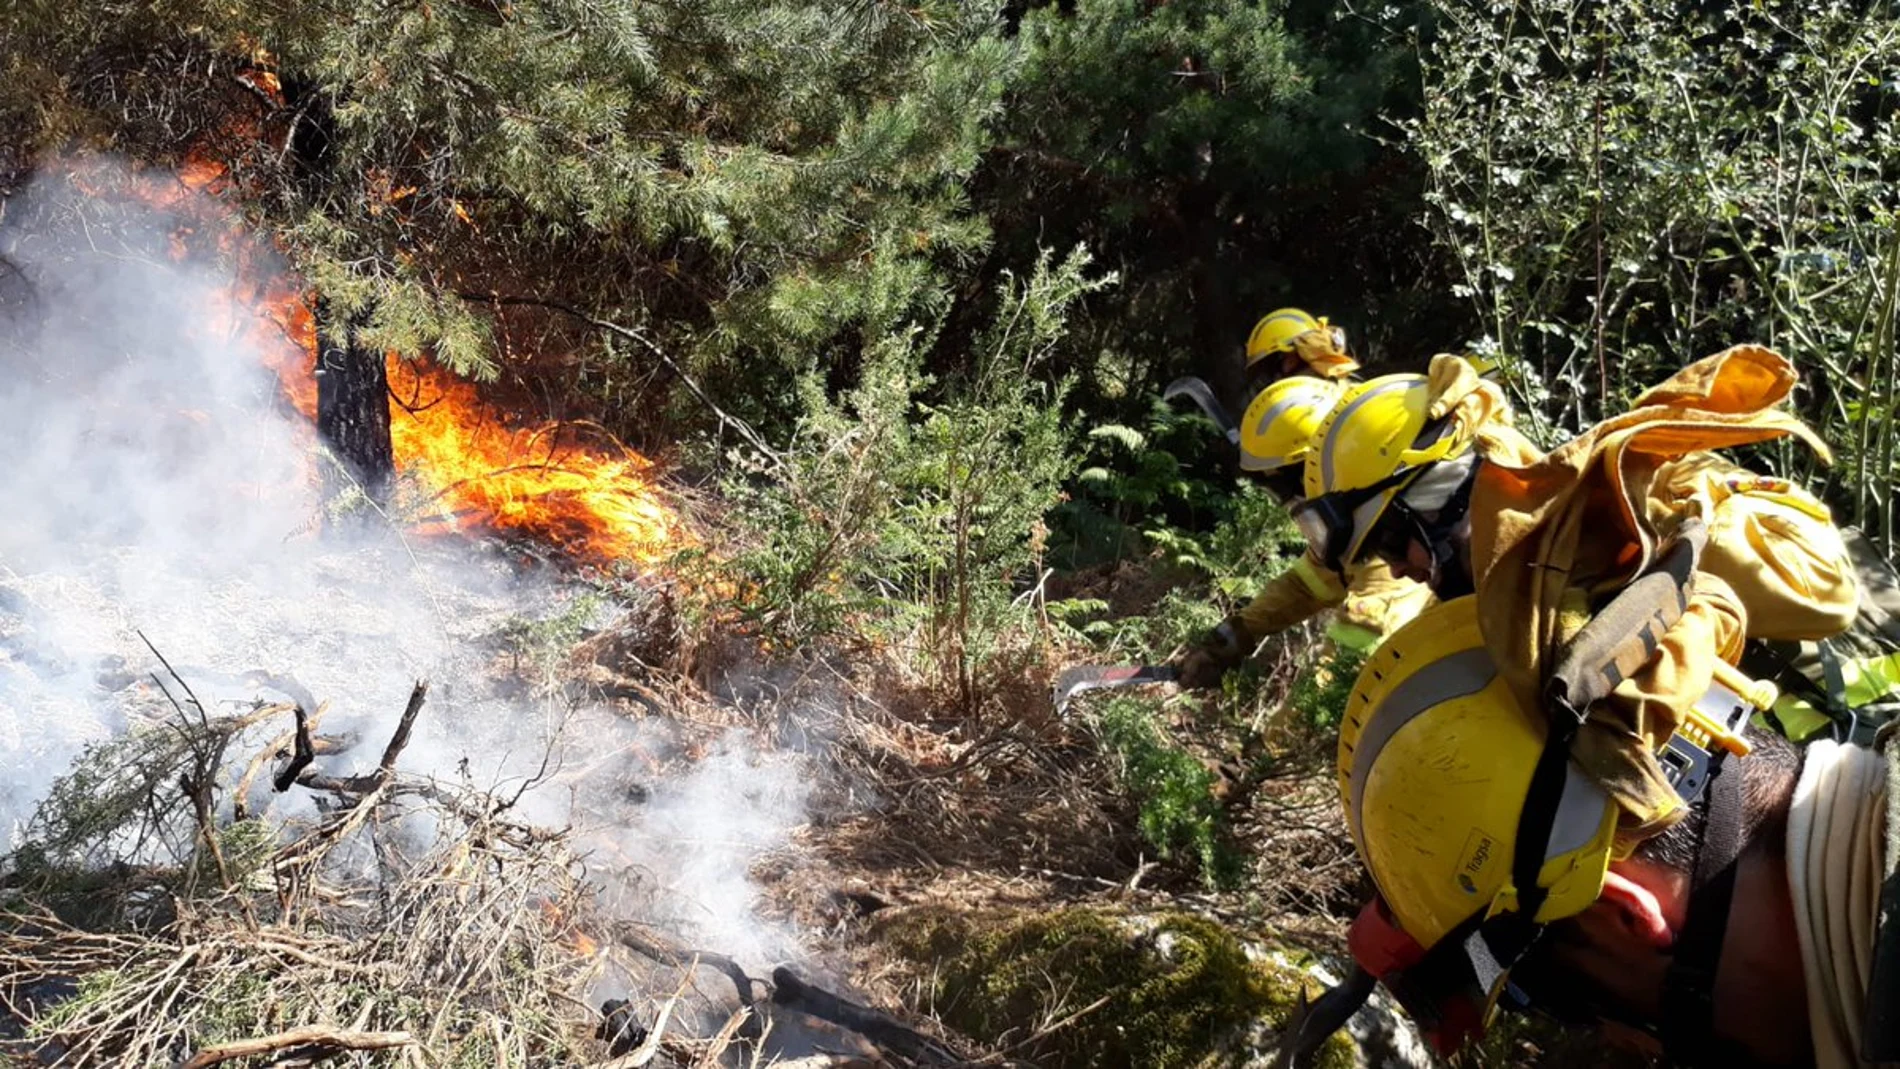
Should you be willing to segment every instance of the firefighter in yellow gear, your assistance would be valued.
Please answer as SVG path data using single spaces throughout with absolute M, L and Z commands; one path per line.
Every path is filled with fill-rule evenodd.
M 1250 382 L 1262 384 L 1268 379 L 1294 375 L 1307 375 L 1330 380 L 1344 380 L 1357 371 L 1360 365 L 1347 350 L 1344 330 L 1328 323 L 1327 317 L 1316 317 L 1298 308 L 1281 308 L 1269 312 L 1258 321 L 1250 333 L 1246 345 L 1246 365 Z
M 1709 536 L 1681 618 L 1661 640 L 1660 655 L 1642 666 L 1629 666 L 1614 693 L 1589 716 L 1571 755 L 1618 804 L 1620 842 L 1637 842 L 1677 819 L 1682 805 L 1647 753 L 1669 736 L 1709 684 L 1714 663 L 1738 661 L 1745 639 L 1806 640 L 1837 634 L 1853 621 L 1858 598 L 1854 567 L 1826 506 L 1796 486 L 1744 470 L 1708 450 L 1794 436 L 1826 455 L 1825 447 L 1799 419 L 1779 409 L 1797 381 L 1791 364 L 1774 351 L 1746 344 L 1696 362 L 1644 394 L 1629 412 L 1606 421 L 1545 457 L 1509 427 L 1498 390 L 1458 357 L 1435 357 L 1427 376 L 1377 378 L 1348 392 L 1319 430 L 1305 461 L 1305 498 L 1295 516 L 1322 566 L 1334 572 L 1372 554 L 1394 563 L 1400 574 L 1423 578 L 1444 598 L 1474 591 L 1500 673 L 1521 704 L 1532 708 L 1541 697 L 1542 674 L 1597 598 L 1644 568 L 1685 518 L 1700 518 Z
M 1798 753 L 1780 737 L 1741 727 L 1774 693 L 1712 659 L 1709 686 L 1656 746 L 1647 735 L 1637 748 L 1675 790 L 1688 817 L 1635 845 L 1620 845 L 1620 803 L 1557 744 L 1583 704 L 1610 692 L 1619 656 L 1604 640 L 1629 635 L 1632 650 L 1655 649 L 1657 637 L 1626 628 L 1657 619 L 1641 603 L 1659 596 L 1679 624 L 1698 572 L 1655 568 L 1624 592 L 1663 578 L 1631 607 L 1617 596 L 1573 639 L 1537 707 L 1524 706 L 1476 596 L 1434 606 L 1389 640 L 1367 663 L 1348 702 L 1338 747 L 1338 790 L 1354 843 L 1379 892 L 1353 925 L 1349 944 L 1361 974 L 1381 980 L 1444 1054 L 1481 1035 L 1498 1009 L 1534 1010 L 1576 1025 L 1610 1024 L 1624 1043 L 1685 1065 L 1812 1065 L 1822 1069 L 1865 1069 L 1900 1062 L 1900 739 L 1860 747 L 1823 740 Z
M 1335 577 L 1303 556 L 1293 567 L 1268 583 L 1261 593 L 1176 662 L 1177 679 L 1186 687 L 1212 686 L 1264 639 L 1330 609 L 1338 610 L 1326 633 L 1336 644 L 1364 652 L 1431 602 L 1431 591 L 1421 583 L 1396 577 L 1382 560 L 1367 559 Z M 1303 463 L 1314 432 L 1349 387 L 1343 380 L 1296 374 L 1271 383 L 1256 396 L 1241 420 L 1241 468 L 1257 475 L 1283 503 L 1292 504 L 1300 494 Z

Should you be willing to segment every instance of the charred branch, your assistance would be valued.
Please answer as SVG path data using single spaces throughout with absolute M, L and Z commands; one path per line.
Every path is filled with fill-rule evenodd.
M 754 981 L 735 960 L 726 955 L 715 952 L 677 948 L 669 945 L 660 937 L 633 923 L 621 923 L 613 929 L 614 938 L 622 945 L 656 962 L 677 967 L 685 967 L 692 962 L 710 966 L 719 970 L 732 982 L 741 1003 L 750 1004 L 755 1000 Z
M 314 761 L 315 753 L 311 740 L 308 714 L 301 703 L 294 708 L 295 723 L 293 756 L 290 761 L 273 779 L 273 788 L 278 794 L 287 791 L 297 780 L 300 774 Z
M 355 488 L 376 505 L 386 504 L 395 475 L 388 400 L 389 389 L 384 355 L 361 343 L 359 332 L 365 317 L 361 312 L 340 322 L 328 300 L 318 298 L 314 310 L 319 339 L 315 375 L 318 384 L 317 433 L 334 454 L 340 470 L 331 473 L 333 484 L 324 488 L 331 500 Z
M 774 969 L 772 980 L 774 987 L 773 1002 L 780 1006 L 802 1012 L 856 1032 L 894 1054 L 926 1064 L 956 1064 L 963 1060 L 938 1042 L 885 1013 L 850 1001 L 809 984 L 786 965 Z

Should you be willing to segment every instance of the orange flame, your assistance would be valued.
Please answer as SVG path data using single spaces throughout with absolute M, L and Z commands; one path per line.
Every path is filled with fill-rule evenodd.
M 656 464 L 611 440 L 611 450 L 576 443 L 573 425 L 513 426 L 478 397 L 473 385 L 428 362 L 406 362 L 391 352 L 386 359 L 391 392 L 391 435 L 397 468 L 424 496 L 417 530 L 426 534 L 491 527 L 529 535 L 596 562 L 654 565 L 691 538 L 679 516 L 664 500 Z M 266 361 L 277 374 L 286 398 L 309 420 L 316 417 L 315 326 L 307 303 L 294 291 L 272 283 L 259 292 L 277 344 L 262 346 Z
M 576 441 L 575 425 L 514 426 L 482 401 L 470 384 L 430 364 L 405 361 L 388 356 L 389 382 L 405 403 L 391 402 L 392 441 L 397 469 L 423 493 L 424 532 L 494 527 L 544 539 L 575 555 L 601 563 L 656 564 L 690 538 L 683 522 L 662 496 L 657 466 L 593 427 L 608 449 Z M 210 242 L 235 263 L 234 279 L 194 316 L 195 329 L 247 342 L 276 375 L 289 404 L 314 424 L 317 409 L 316 332 L 309 304 L 295 275 L 285 268 L 271 245 L 247 230 L 239 214 L 219 197 L 227 190 L 228 169 L 211 157 L 193 152 L 178 171 L 168 176 L 149 172 L 134 176 L 129 192 L 145 202 L 178 213 L 181 220 L 170 236 L 171 254 L 179 260 Z M 71 160 L 67 169 L 76 187 L 92 193 L 109 181 L 95 161 Z
M 544 921 L 556 931 L 556 938 L 559 943 L 582 957 L 591 957 L 598 953 L 600 948 L 599 942 L 573 923 L 558 904 L 544 900 L 537 906 Z
M 391 435 L 397 468 L 424 494 L 420 532 L 432 533 L 488 527 L 521 532 L 598 563 L 656 564 L 691 539 L 680 517 L 664 500 L 656 464 L 613 441 L 609 450 L 576 443 L 573 425 L 513 426 L 480 399 L 472 385 L 429 363 L 404 361 L 392 352 L 386 358 L 391 391 Z M 314 376 L 316 340 L 312 314 L 300 294 L 278 281 L 260 287 L 257 298 L 278 341 L 272 346 L 258 340 L 287 397 L 304 417 L 315 420 L 318 393 Z
M 654 463 L 616 444 L 613 454 L 572 444 L 570 428 L 554 425 L 511 429 L 480 401 L 471 385 L 430 364 L 411 365 L 390 355 L 387 368 L 393 392 L 409 404 L 392 403 L 391 430 L 398 466 L 448 508 L 436 510 L 439 524 L 452 528 L 486 525 L 528 533 L 595 560 L 655 564 L 683 540 L 684 530 L 676 513 L 661 500 Z

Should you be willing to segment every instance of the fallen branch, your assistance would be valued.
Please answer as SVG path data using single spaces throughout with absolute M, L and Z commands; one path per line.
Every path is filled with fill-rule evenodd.
M 622 945 L 656 962 L 677 967 L 684 966 L 688 960 L 717 968 L 733 983 L 740 1002 L 747 1005 L 754 1001 L 753 980 L 735 960 L 726 955 L 708 951 L 679 949 L 668 945 L 629 922 L 616 925 L 613 930 L 614 937 Z
M 855 1003 L 808 984 L 787 966 L 780 966 L 773 971 L 774 1003 L 836 1024 L 859 1034 L 891 1052 L 916 1061 L 952 1064 L 963 1060 L 936 1041 L 887 1014 Z
M 313 1047 L 328 1051 L 367 1050 L 382 1050 L 415 1045 L 416 1040 L 407 1032 L 359 1032 L 345 1031 L 327 1026 L 307 1026 L 273 1035 L 240 1041 L 215 1047 L 206 1048 L 177 1063 L 175 1069 L 205 1069 L 229 1060 L 296 1048 Z

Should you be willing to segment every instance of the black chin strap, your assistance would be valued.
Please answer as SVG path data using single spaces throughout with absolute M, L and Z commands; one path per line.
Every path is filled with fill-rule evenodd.
M 1719 763 L 1709 787 L 1708 809 L 1698 841 L 1688 912 L 1674 947 L 1673 959 L 1664 980 L 1660 1034 L 1669 1057 L 1680 1065 L 1705 1062 L 1717 1048 L 1714 1038 L 1714 989 L 1733 897 L 1739 859 L 1743 846 L 1743 772 L 1726 761 Z

